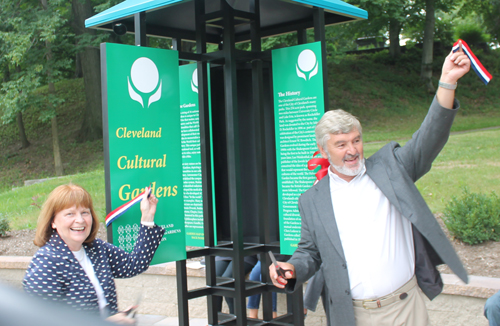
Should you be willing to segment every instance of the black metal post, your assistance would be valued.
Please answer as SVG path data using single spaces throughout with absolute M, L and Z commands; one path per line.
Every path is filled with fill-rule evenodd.
M 315 7 L 314 10 L 314 25 L 315 41 L 320 41 L 321 43 L 322 56 L 323 70 L 323 76 L 324 98 L 324 108 L 325 112 L 328 111 L 329 105 L 328 80 L 328 67 L 327 60 L 326 41 L 325 20 L 324 9 Z
M 138 46 L 148 46 L 147 42 L 146 25 L 146 14 L 145 12 L 142 12 L 134 14 L 134 21 L 135 41 L 135 45 Z
M 228 194 L 230 229 L 231 238 L 233 245 L 233 261 L 232 261 L 234 284 L 234 303 L 235 315 L 237 316 L 236 325 L 241 326 L 246 325 L 245 288 L 244 257 L 243 234 L 241 206 L 242 199 L 241 194 L 239 151 L 238 104 L 236 67 L 234 10 L 225 0 L 221 0 L 221 9 L 223 13 L 224 20 L 223 25 L 223 48 L 225 63 L 223 68 L 225 91 L 225 108 L 228 179 Z
M 305 29 L 301 29 L 297 30 L 297 38 L 298 44 L 306 44 L 307 42 L 307 30 Z
M 176 270 L 177 290 L 178 308 L 178 312 L 179 326 L 189 326 L 189 320 L 188 297 L 187 280 L 186 259 L 181 261 L 176 261 Z
M 207 62 L 202 61 L 198 61 L 197 65 L 198 79 L 199 112 L 200 132 L 200 145 L 201 157 L 203 200 L 204 234 L 204 243 L 206 247 L 215 247 L 214 230 L 212 180 L 211 160 L 210 125 L 209 98 L 208 85 L 209 84 Z M 205 11 L 205 2 L 202 0 L 195 0 L 195 7 L 196 35 L 196 46 L 198 54 L 206 53 L 206 23 L 204 19 Z M 215 256 L 205 256 L 206 270 L 206 284 L 210 287 L 216 286 Z M 213 325 L 218 324 L 218 313 L 215 306 L 213 295 L 208 295 L 207 300 L 208 324 Z
M 253 172 L 256 178 L 257 189 L 259 189 L 257 202 L 258 204 L 257 210 L 259 227 L 259 243 L 266 244 L 270 242 L 268 198 L 267 174 L 265 154 L 265 127 L 263 93 L 263 63 L 261 59 L 252 60 L 252 90 L 255 119 L 255 165 L 256 169 Z M 255 13 L 255 18 L 250 25 L 251 45 L 251 51 L 261 53 L 260 11 L 260 0 L 252 0 L 250 3 L 250 12 Z M 262 294 L 263 320 L 269 321 L 273 318 L 272 313 L 272 295 L 269 291 Z M 266 261 L 267 253 L 260 254 L 261 266 L 261 275 L 263 283 L 270 282 Z
M 109 137 L 109 127 L 108 110 L 107 87 L 107 66 L 106 59 L 101 59 L 101 88 L 102 92 L 103 134 L 105 177 L 105 194 L 106 214 L 108 214 L 112 211 L 111 198 L 110 166 Z M 112 227 L 107 227 L 107 241 L 113 244 L 113 236 Z M 101 58 L 106 58 L 106 48 L 105 44 L 101 44 L 100 48 L 101 52 Z

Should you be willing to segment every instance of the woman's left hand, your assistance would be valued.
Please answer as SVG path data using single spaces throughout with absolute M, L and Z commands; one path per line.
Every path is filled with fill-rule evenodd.
M 141 222 L 154 222 L 154 218 L 156 211 L 158 200 L 152 193 L 148 199 L 147 194 L 144 194 L 144 197 L 140 204 L 141 214 L 142 212 Z

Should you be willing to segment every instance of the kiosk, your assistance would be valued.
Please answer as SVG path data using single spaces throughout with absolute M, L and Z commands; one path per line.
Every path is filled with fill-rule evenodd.
M 179 325 L 189 325 L 188 299 L 207 296 L 208 324 L 243 325 L 303 325 L 304 321 L 301 290 L 287 297 L 288 313 L 273 319 L 271 309 L 271 291 L 281 292 L 269 281 L 266 267 L 262 268 L 262 282 L 245 281 L 243 262 L 245 256 L 259 254 L 263 266 L 269 266 L 268 250 L 279 253 L 279 223 L 275 133 L 271 51 L 261 51 L 261 39 L 271 36 L 296 32 L 298 44 L 307 44 L 306 29 L 314 29 L 314 39 L 321 44 L 321 61 L 324 111 L 328 109 L 328 83 L 325 26 L 364 19 L 368 16 L 366 11 L 337 0 L 127 0 L 86 20 L 86 27 L 125 33 L 134 33 L 136 46 L 147 46 L 147 37 L 172 38 L 173 50 L 179 50 L 179 60 L 197 62 L 199 108 L 201 164 L 203 197 L 204 248 L 187 251 L 187 258 L 206 256 L 206 287 L 187 290 L 186 260 L 177 261 L 177 274 Z M 263 320 L 246 320 L 245 297 L 259 293 L 263 294 Z M 233 279 L 220 279 L 215 276 L 215 256 L 233 257 Z M 235 315 L 217 314 L 212 301 L 214 295 L 234 297 Z M 196 42 L 196 53 L 182 52 L 181 42 Z M 251 51 L 237 50 L 236 43 L 251 42 Z M 218 44 L 218 51 L 207 53 L 207 43 Z M 107 185 L 107 212 L 111 210 L 110 193 Z M 211 105 L 212 120 L 209 119 Z

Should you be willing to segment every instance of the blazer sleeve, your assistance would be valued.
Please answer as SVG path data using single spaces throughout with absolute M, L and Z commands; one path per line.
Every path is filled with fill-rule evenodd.
M 158 226 L 151 228 L 141 225 L 138 237 L 133 251 L 129 253 L 109 243 L 105 242 L 101 244 L 103 246 L 107 256 L 112 273 L 114 278 L 129 278 L 144 272 L 149 266 L 165 232 L 165 230 Z
M 304 207 L 305 193 L 299 199 L 299 211 L 302 219 L 301 230 L 301 238 L 297 248 L 288 263 L 291 263 L 295 268 L 296 278 L 288 280 L 288 283 L 286 289 L 287 292 L 292 292 L 296 290 L 298 286 L 302 284 L 312 277 L 320 267 L 322 262 L 320 254 L 314 240 L 314 230 L 311 230 L 310 225 L 310 214 Z M 308 206 L 312 205 L 310 202 Z
M 411 178 L 415 182 L 429 171 L 432 167 L 432 163 L 438 155 L 448 140 L 452 124 L 459 107 L 459 103 L 455 98 L 453 109 L 448 109 L 441 106 L 435 97 L 424 120 L 420 128 L 414 133 L 412 137 L 404 146 L 395 148 L 394 153 L 396 158 L 400 164 L 402 164 Z

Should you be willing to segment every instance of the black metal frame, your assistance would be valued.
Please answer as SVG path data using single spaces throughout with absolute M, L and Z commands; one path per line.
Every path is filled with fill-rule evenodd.
M 187 251 L 187 259 L 205 256 L 206 268 L 206 286 L 188 291 L 187 284 L 186 260 L 176 262 L 177 278 L 179 325 L 184 326 L 189 324 L 188 299 L 207 296 L 208 320 L 209 325 L 304 325 L 302 290 L 287 295 L 287 314 L 272 319 L 271 292 L 284 292 L 271 284 L 266 266 L 270 265 L 267 251 L 279 252 L 279 244 L 271 242 L 269 225 L 267 221 L 269 214 L 278 214 L 269 210 L 269 198 L 277 194 L 270 194 L 268 170 L 269 164 L 269 150 L 266 151 L 271 134 L 266 136 L 264 103 L 264 66 L 270 67 L 270 53 L 261 51 L 261 38 L 269 34 L 262 32 L 260 24 L 260 0 L 252 0 L 248 12 L 234 10 L 225 0 L 220 0 L 220 11 L 205 14 L 205 0 L 195 0 L 196 40 L 196 53 L 179 52 L 179 60 L 197 61 L 198 75 L 200 133 L 202 176 L 205 248 Z M 228 194 L 231 242 L 215 246 L 214 229 L 211 161 L 208 80 L 207 63 L 217 64 L 223 67 L 225 102 L 226 153 L 228 181 Z M 236 74 L 239 65 L 249 63 L 251 67 L 253 105 L 257 106 L 253 118 L 255 122 L 255 151 L 253 164 L 257 167 L 254 172 L 259 192 L 257 203 L 259 227 L 259 243 L 245 243 L 243 235 L 241 186 L 239 178 L 240 172 L 238 130 L 238 99 Z M 314 26 L 315 40 L 322 43 L 322 51 L 325 101 L 325 112 L 328 106 L 327 68 L 325 37 L 325 20 L 324 9 L 314 7 L 314 14 L 310 21 L 302 21 L 296 25 L 298 44 L 307 43 L 306 28 Z M 244 266 L 244 256 L 259 254 L 262 262 L 262 282 L 245 281 Z M 264 320 L 247 320 L 246 316 L 245 297 L 262 292 Z M 250 23 L 251 52 L 236 50 L 235 45 L 238 39 L 235 33 L 235 24 Z M 215 270 L 215 256 L 233 257 L 233 279 L 216 278 Z M 208 54 L 206 28 L 207 24 L 221 27 L 222 50 Z M 134 14 L 135 45 L 147 46 L 146 27 L 146 12 Z M 235 298 L 235 315 L 218 314 L 214 305 L 214 296 L 227 296 Z M 181 50 L 181 38 L 171 35 L 174 50 Z M 271 159 L 276 167 L 276 154 Z

